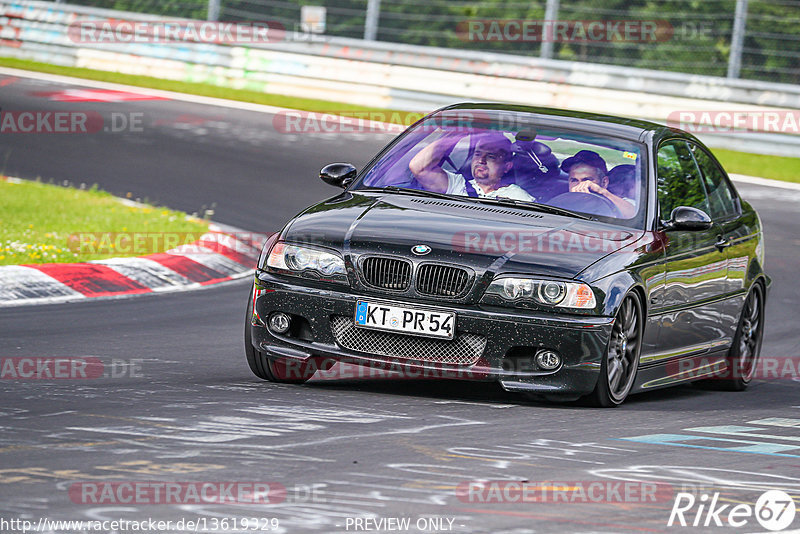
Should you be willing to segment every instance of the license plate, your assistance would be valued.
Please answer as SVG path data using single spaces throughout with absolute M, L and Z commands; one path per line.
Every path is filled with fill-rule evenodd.
M 359 300 L 356 305 L 355 324 L 359 327 L 448 339 L 454 339 L 456 313 L 435 311 L 411 307 L 398 306 L 385 303 L 363 301 Z

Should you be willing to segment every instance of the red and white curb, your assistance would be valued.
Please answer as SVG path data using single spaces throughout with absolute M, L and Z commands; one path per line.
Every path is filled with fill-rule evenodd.
M 0 307 L 60 302 L 102 297 L 120 297 L 141 294 L 189 290 L 253 275 L 261 247 L 268 234 L 252 233 L 217 224 L 211 224 L 208 231 L 198 241 L 159 253 L 139 257 L 103 259 L 80 263 L 39 264 L 0 266 Z

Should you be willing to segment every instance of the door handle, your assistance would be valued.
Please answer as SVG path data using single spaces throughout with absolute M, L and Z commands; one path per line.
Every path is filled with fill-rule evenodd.
M 730 240 L 721 235 L 719 235 L 715 244 L 715 247 L 719 249 L 721 251 L 730 246 L 731 246 L 731 244 Z

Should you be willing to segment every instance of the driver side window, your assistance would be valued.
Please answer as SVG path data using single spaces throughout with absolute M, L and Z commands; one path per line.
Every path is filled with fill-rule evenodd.
M 657 191 L 662 220 L 669 219 L 673 209 L 679 206 L 688 206 L 696 208 L 708 213 L 709 209 L 699 170 L 685 141 L 681 140 L 672 140 L 664 143 L 659 147 L 657 161 Z

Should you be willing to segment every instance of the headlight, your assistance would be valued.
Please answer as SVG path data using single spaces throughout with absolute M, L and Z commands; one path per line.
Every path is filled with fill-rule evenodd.
M 262 269 L 272 269 L 297 273 L 313 271 L 327 277 L 346 277 L 346 271 L 343 259 L 335 254 L 304 246 L 290 245 L 279 241 L 272 248 L 267 256 L 265 265 L 261 265 Z
M 564 299 L 567 293 L 566 284 L 561 282 L 541 282 L 538 287 L 538 294 L 539 300 L 547 304 L 556 305 L 560 304 Z
M 541 280 L 511 277 L 503 277 L 493 281 L 487 289 L 486 294 L 491 295 L 496 295 L 508 301 L 531 300 L 539 304 L 550 306 L 566 308 L 591 309 L 595 308 L 597 303 L 592 289 L 586 284 L 581 283 Z

